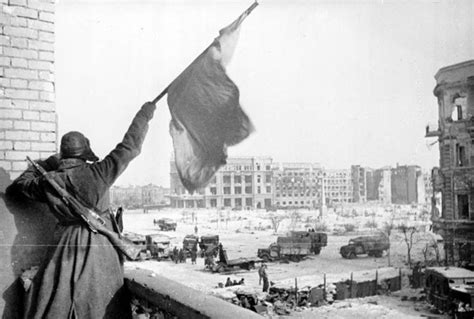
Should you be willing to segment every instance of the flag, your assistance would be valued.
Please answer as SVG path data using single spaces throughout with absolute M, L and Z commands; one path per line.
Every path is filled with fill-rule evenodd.
M 227 147 L 238 144 L 250 135 L 254 128 L 250 120 L 241 107 L 239 101 L 239 89 L 226 73 L 225 66 L 229 63 L 237 42 L 241 23 L 258 4 L 257 1 L 232 23 L 220 31 L 218 36 L 209 47 L 188 66 L 170 85 L 167 91 L 168 97 L 168 104 L 171 114 L 170 131 L 173 141 L 176 168 L 183 186 L 191 193 L 207 184 L 221 166 L 226 164 L 227 154 Z

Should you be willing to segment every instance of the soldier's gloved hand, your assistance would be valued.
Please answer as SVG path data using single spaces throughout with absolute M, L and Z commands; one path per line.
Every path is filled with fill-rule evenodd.
M 60 162 L 60 158 L 59 154 L 55 154 L 49 157 L 40 164 L 46 171 L 53 171 L 58 169 Z
M 152 119 L 153 117 L 154 112 L 156 108 L 156 104 L 151 102 L 147 102 L 142 106 L 141 110 L 147 115 L 148 120 Z

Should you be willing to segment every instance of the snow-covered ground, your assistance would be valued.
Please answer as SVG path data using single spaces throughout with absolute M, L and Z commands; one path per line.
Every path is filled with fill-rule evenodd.
M 354 278 L 360 276 L 375 277 L 375 269 L 380 269 L 380 275 L 388 265 L 388 259 L 386 255 L 380 258 L 362 256 L 351 260 L 342 258 L 339 253 L 339 248 L 359 233 L 369 233 L 376 230 L 365 227 L 370 224 L 382 227 L 386 221 L 393 218 L 393 210 L 377 207 L 351 207 L 344 212 L 334 213 L 334 211 L 326 212 L 321 220 L 319 211 L 302 210 L 292 216 L 292 212 L 238 211 L 194 210 L 194 223 L 192 219 L 192 210 L 168 209 L 160 211 L 152 211 L 145 215 L 142 211 L 124 211 L 124 226 L 126 230 L 142 234 L 160 233 L 170 236 L 172 246 L 182 247 L 182 241 L 185 235 L 194 233 L 194 226 L 198 226 L 198 235 L 218 234 L 229 259 L 244 257 L 256 257 L 258 248 L 265 248 L 276 240 L 277 236 L 282 235 L 291 230 L 302 230 L 314 227 L 322 221 L 328 226 L 328 243 L 317 256 L 313 255 L 298 263 L 283 263 L 275 262 L 267 264 L 269 279 L 277 285 L 294 283 L 294 279 L 298 277 L 298 286 L 313 285 L 321 280 L 323 274 L 327 274 L 328 280 L 346 278 L 354 271 Z M 249 291 L 260 291 L 261 287 L 258 283 L 258 275 L 256 270 L 240 270 L 231 274 L 218 274 L 205 271 L 203 259 L 198 258 L 197 264 L 192 266 L 189 261 L 185 264 L 175 264 L 170 261 L 159 261 L 152 260 L 128 263 L 126 267 L 137 267 L 148 269 L 193 288 L 211 294 L 222 294 L 226 288 L 215 289 L 219 283 L 224 283 L 229 276 L 232 280 L 245 279 L 245 287 L 238 286 Z M 333 305 L 296 312 L 292 316 L 306 318 L 317 316 L 336 318 L 359 318 L 358 314 L 373 314 L 373 316 L 360 316 L 370 318 L 399 318 L 409 316 L 417 316 L 417 312 L 407 304 L 398 305 L 399 298 L 374 296 L 374 302 L 351 300 L 334 303 Z M 395 267 L 405 267 L 407 250 L 401 234 L 394 229 L 391 238 L 391 264 Z M 416 237 L 411 259 L 416 261 L 423 260 L 422 250 L 435 236 L 428 232 L 419 232 Z M 177 230 L 170 232 L 160 232 L 152 220 L 164 217 L 173 218 L 178 224 Z M 414 221 L 416 214 L 408 209 L 405 213 L 399 209 L 398 214 L 406 216 L 400 221 L 414 225 L 422 225 L 420 229 L 428 229 L 429 225 L 418 217 Z M 331 230 L 336 230 L 343 225 L 348 223 L 356 225 L 356 231 L 348 235 L 333 235 Z M 272 228 L 269 216 L 276 214 L 288 216 L 281 223 L 276 234 Z M 353 316 L 345 315 L 352 312 Z

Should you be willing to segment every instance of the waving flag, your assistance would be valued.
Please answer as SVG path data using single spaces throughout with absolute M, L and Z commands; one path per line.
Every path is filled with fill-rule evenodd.
M 167 90 L 168 96 L 168 103 L 172 118 L 170 125 L 170 131 L 173 141 L 176 167 L 184 187 L 191 192 L 206 185 L 220 167 L 226 164 L 227 154 L 227 147 L 242 142 L 254 129 L 252 123 L 241 107 L 239 101 L 239 89 L 226 73 L 225 66 L 229 63 L 237 42 L 241 23 L 259 3 L 255 2 L 240 16 L 231 24 L 220 31 L 219 35 L 207 49 L 171 83 Z

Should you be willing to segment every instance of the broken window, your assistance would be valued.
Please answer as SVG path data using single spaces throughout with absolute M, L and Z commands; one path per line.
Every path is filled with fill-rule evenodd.
M 236 198 L 235 201 L 235 206 L 237 207 L 241 207 L 242 205 L 242 199 L 240 198 Z
M 241 183 L 241 176 L 234 176 L 234 183 L 239 183 L 237 184 Z
M 469 206 L 468 195 L 466 194 L 460 194 L 458 195 L 457 196 L 457 203 L 458 219 L 468 219 L 469 217 Z
M 229 175 L 224 175 L 223 178 L 223 182 L 226 183 L 231 183 L 231 176 Z
M 231 192 L 231 187 L 224 187 L 224 194 L 230 194 Z
M 246 198 L 245 200 L 246 206 L 253 206 L 253 203 L 252 198 Z
M 467 166 L 468 162 L 467 164 L 466 147 L 459 144 L 456 144 L 456 162 L 457 166 L 464 167 L 462 166 Z
M 234 193 L 237 194 L 241 194 L 241 187 L 235 187 L 234 189 Z
M 457 93 L 454 98 L 453 98 L 451 118 L 453 121 L 457 121 L 465 119 L 468 119 L 467 108 L 467 97 L 465 96 L 461 96 Z
M 231 205 L 231 199 L 229 198 L 225 198 L 224 201 L 224 206 L 226 207 L 230 207 Z
M 212 187 L 211 186 L 210 191 L 212 195 L 216 195 L 217 194 L 217 190 L 216 187 Z

